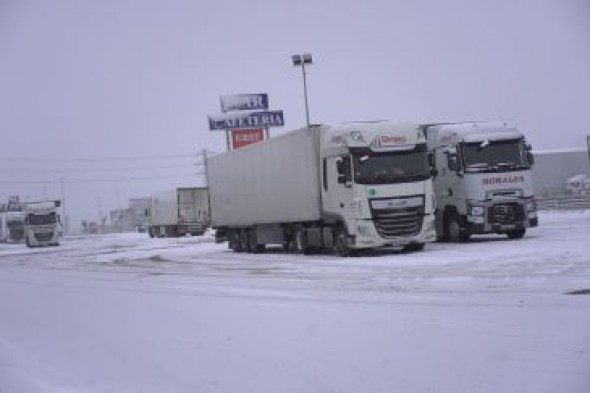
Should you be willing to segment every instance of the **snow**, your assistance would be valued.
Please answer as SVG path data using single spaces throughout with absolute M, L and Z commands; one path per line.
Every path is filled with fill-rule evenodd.
M 540 213 L 540 227 L 530 230 L 524 239 L 511 242 L 500 236 L 480 237 L 467 244 L 430 243 L 422 253 L 382 251 L 356 258 L 341 258 L 331 255 L 303 256 L 274 250 L 262 255 L 232 253 L 225 244 L 215 244 L 210 233 L 202 237 L 171 239 L 149 239 L 144 233 L 65 238 L 60 247 L 28 249 L 22 245 L 0 244 L 0 392 L 430 392 L 560 392 L 587 393 L 590 389 L 590 295 L 570 295 L 566 293 L 590 288 L 590 211 Z

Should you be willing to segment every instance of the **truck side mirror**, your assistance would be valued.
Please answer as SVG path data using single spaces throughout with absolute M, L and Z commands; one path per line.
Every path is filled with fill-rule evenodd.
M 432 177 L 434 177 L 438 175 L 438 171 L 436 168 L 435 157 L 434 152 L 430 152 L 429 154 L 428 152 L 428 162 L 430 169 L 430 173 Z
M 526 157 L 527 157 L 527 161 L 529 165 L 529 166 L 533 166 L 535 161 L 534 156 L 534 154 L 530 151 L 528 151 Z
M 348 187 L 350 187 L 352 179 L 351 168 L 350 169 L 351 162 L 350 156 L 344 156 L 336 161 L 337 170 L 338 174 L 338 183 L 343 184 Z
M 340 176 L 344 176 L 345 174 L 345 170 L 344 161 L 343 159 L 339 159 L 336 161 L 337 171 L 340 179 Z M 340 180 L 339 181 L 340 183 Z
M 457 156 L 455 152 L 455 154 L 448 153 L 450 154 L 447 154 L 447 162 L 449 170 L 453 171 L 457 171 L 459 169 Z

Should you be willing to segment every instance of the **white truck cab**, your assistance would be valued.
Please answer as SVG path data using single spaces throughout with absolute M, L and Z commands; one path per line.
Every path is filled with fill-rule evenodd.
M 26 204 L 25 213 L 25 242 L 28 247 L 49 246 L 59 246 L 59 225 L 55 202 L 36 202 Z
M 437 201 L 436 228 L 439 239 L 454 241 L 467 241 L 472 234 L 506 234 L 510 239 L 523 238 L 527 228 L 538 226 L 538 221 L 533 190 L 531 169 L 534 161 L 530 145 L 526 144 L 525 136 L 517 129 L 502 123 L 469 122 L 465 123 L 423 125 L 427 137 L 429 149 L 433 155 L 436 168 L 438 172 L 434 180 L 434 190 Z
M 320 157 L 324 173 L 322 188 L 323 215 L 325 221 L 335 220 L 345 226 L 347 235 L 346 246 L 352 248 L 397 247 L 402 246 L 408 249 L 422 249 L 424 243 L 435 240 L 434 217 L 435 204 L 425 134 L 414 124 L 394 124 L 386 122 L 344 124 L 328 127 L 321 132 Z
M 25 213 L 21 211 L 7 211 L 0 214 L 0 241 L 8 243 L 16 243 L 21 242 L 24 238 L 24 221 Z

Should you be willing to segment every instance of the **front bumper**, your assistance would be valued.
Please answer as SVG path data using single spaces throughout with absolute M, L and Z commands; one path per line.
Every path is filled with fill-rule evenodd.
M 536 210 L 529 211 L 526 207 L 529 200 L 516 201 L 496 203 L 489 202 L 483 203 L 478 203 L 471 206 L 476 206 L 481 207 L 484 214 L 480 215 L 467 215 L 465 221 L 465 228 L 468 233 L 476 234 L 499 233 L 504 233 L 514 230 L 520 230 L 538 226 L 538 218 Z M 498 211 L 504 213 L 499 215 Z
M 374 220 L 355 220 L 353 225 L 349 226 L 349 230 L 348 247 L 355 249 L 360 249 L 386 247 L 402 247 L 412 243 L 422 243 L 431 242 L 436 240 L 436 236 L 434 224 L 434 214 L 427 214 L 423 216 L 421 227 L 418 232 L 412 235 L 387 238 L 380 235 L 376 229 Z

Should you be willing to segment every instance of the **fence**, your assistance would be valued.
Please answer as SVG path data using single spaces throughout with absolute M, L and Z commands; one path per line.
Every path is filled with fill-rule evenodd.
M 590 209 L 590 195 L 559 195 L 561 196 L 541 197 L 536 197 L 537 209 L 540 210 L 565 210 L 586 209 Z

